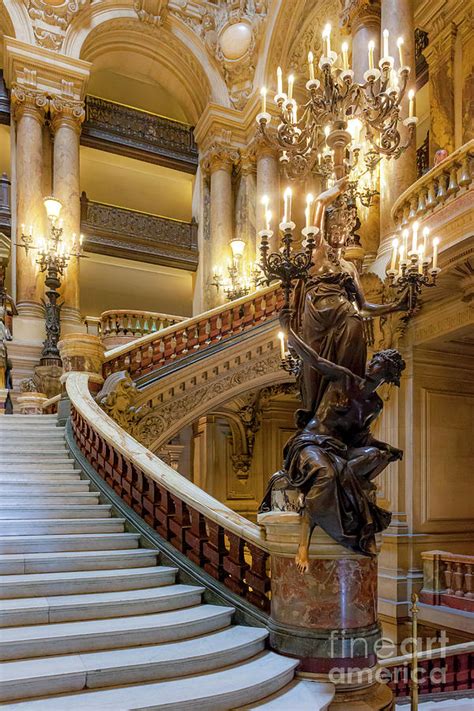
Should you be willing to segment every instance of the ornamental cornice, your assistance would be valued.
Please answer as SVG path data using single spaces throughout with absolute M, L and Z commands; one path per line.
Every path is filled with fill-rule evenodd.
M 381 16 L 381 5 L 380 0 L 345 0 L 344 6 L 340 15 L 340 25 L 349 32 L 353 32 L 362 25 L 379 25 Z
M 43 123 L 47 112 L 49 108 L 49 99 L 46 93 L 36 88 L 15 84 L 11 88 L 11 101 L 13 117 L 17 122 L 23 115 L 28 115 Z
M 238 164 L 239 158 L 239 151 L 235 148 L 229 145 L 214 143 L 208 149 L 201 162 L 201 167 L 205 173 L 212 173 L 218 170 L 224 170 L 231 172 L 234 165 Z
M 432 40 L 429 32 L 430 41 L 423 51 L 423 54 L 429 66 L 430 70 L 437 68 L 441 65 L 451 64 L 454 59 L 455 41 L 458 30 L 455 22 L 450 22 L 447 26 L 437 33 Z
M 79 132 L 81 125 L 85 118 L 84 102 L 69 97 L 59 96 L 53 97 L 50 101 L 50 113 L 52 121 L 52 127 L 54 132 L 61 126 L 67 125 Z
M 58 51 L 61 49 L 65 37 L 66 31 L 74 16 L 78 14 L 81 10 L 89 4 L 91 0 L 65 0 L 53 3 L 46 0 L 22 0 L 26 6 L 28 14 L 32 21 L 34 35 L 37 45 L 43 48 Z

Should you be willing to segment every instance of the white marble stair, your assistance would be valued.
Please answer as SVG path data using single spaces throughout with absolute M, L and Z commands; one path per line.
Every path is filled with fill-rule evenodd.
M 1 708 L 58 710 L 101 709 L 191 709 L 224 711 L 239 708 L 292 709 L 296 703 L 300 711 L 322 711 L 327 705 L 321 684 L 294 680 L 295 661 L 266 650 L 266 629 L 232 625 L 233 608 L 202 603 L 203 587 L 176 582 L 177 569 L 160 564 L 158 550 L 140 547 L 139 535 L 127 532 L 125 519 L 112 516 L 112 508 L 91 490 L 91 483 L 68 456 L 63 431 L 55 426 L 55 416 L 5 416 L 0 419 L 0 656 L 3 661 L 0 679 Z

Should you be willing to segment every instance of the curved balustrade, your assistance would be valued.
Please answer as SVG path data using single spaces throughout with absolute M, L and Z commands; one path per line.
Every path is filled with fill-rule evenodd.
M 151 333 L 129 344 L 107 351 L 104 366 L 104 377 L 120 370 L 128 370 L 132 378 L 136 378 L 188 354 L 204 348 L 231 336 L 244 331 L 259 323 L 276 316 L 283 303 L 283 293 L 278 284 L 255 292 L 250 295 L 211 310 L 196 317 L 186 319 L 157 333 Z
M 442 551 L 428 551 L 422 553 L 424 576 L 424 585 L 419 597 L 422 602 L 433 605 L 441 605 L 474 613 L 474 555 L 464 555 Z
M 461 147 L 450 155 L 441 163 L 430 170 L 406 190 L 395 203 L 392 209 L 392 217 L 395 223 L 404 227 L 414 220 L 423 218 L 432 213 L 454 197 L 463 194 L 472 187 L 474 172 L 474 139 Z
M 113 348 L 141 337 L 152 333 L 156 333 L 164 329 L 174 325 L 184 320 L 184 317 L 146 311 L 128 310 L 110 310 L 102 313 L 100 319 L 100 331 L 103 343 L 106 348 Z
M 167 541 L 196 564 L 235 593 L 261 610 L 269 610 L 270 579 L 267 570 L 270 551 L 279 551 L 279 544 L 267 542 L 262 528 L 234 512 L 187 480 L 140 444 L 104 413 L 93 399 L 88 388 L 88 374 L 75 372 L 68 375 L 66 386 L 72 408 L 71 421 L 75 440 L 82 453 L 100 476 L 123 500 Z

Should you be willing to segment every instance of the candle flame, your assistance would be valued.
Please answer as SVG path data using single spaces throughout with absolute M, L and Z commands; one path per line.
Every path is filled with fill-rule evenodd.
M 398 37 L 397 42 L 397 46 L 399 47 L 404 44 L 404 40 L 402 36 Z

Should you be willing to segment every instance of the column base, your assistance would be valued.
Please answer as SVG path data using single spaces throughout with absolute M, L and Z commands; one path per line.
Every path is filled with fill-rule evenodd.
M 20 414 L 29 415 L 34 415 L 43 414 L 43 406 L 47 399 L 48 399 L 45 393 L 35 392 L 28 392 L 22 394 L 17 397 L 17 402 Z
M 363 688 L 346 689 L 336 686 L 336 693 L 335 697 L 328 708 L 331 711 L 392 711 L 395 707 L 395 700 L 392 691 L 387 685 L 376 682 L 369 687 Z
M 44 320 L 44 308 L 42 304 L 37 302 L 24 301 L 20 301 L 16 305 L 19 316 L 27 318 L 34 318 Z

